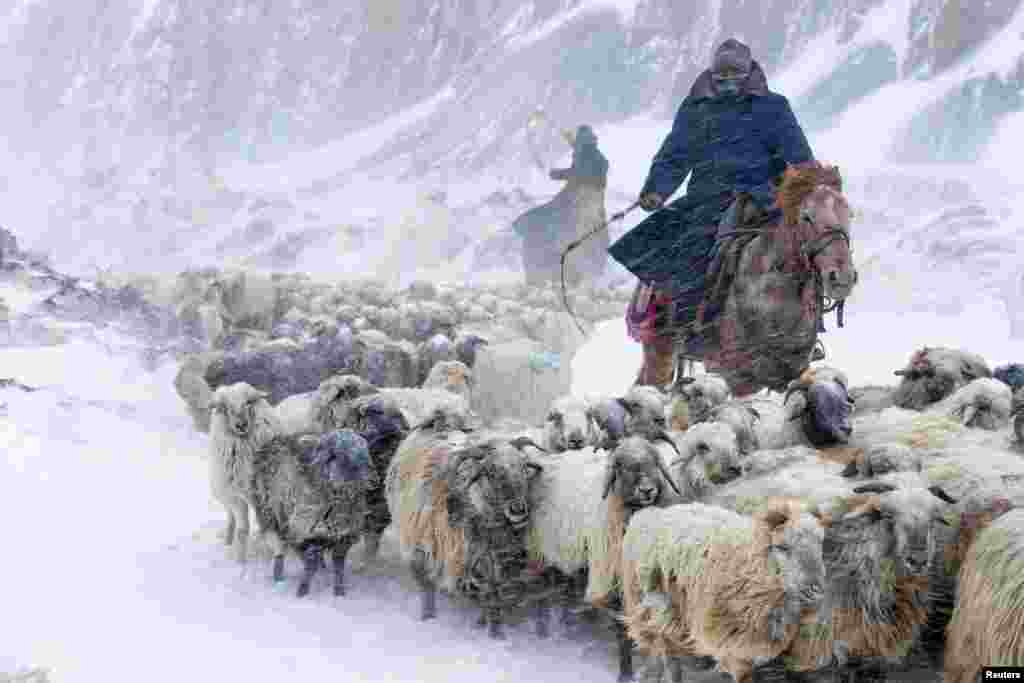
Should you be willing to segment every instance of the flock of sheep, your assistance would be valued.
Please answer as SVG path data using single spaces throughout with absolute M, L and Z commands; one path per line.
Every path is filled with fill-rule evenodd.
M 381 291 L 367 286 L 320 287 L 295 279 L 291 291 L 305 292 L 284 307 L 278 279 L 272 312 L 260 317 L 231 302 L 222 283 L 197 298 L 216 311 L 212 345 L 183 363 L 176 384 L 199 429 L 209 430 L 211 491 L 228 513 L 226 540 L 243 564 L 248 556 L 250 510 L 273 557 L 273 579 L 281 581 L 289 552 L 302 558 L 301 597 L 330 553 L 335 595 L 344 595 L 346 555 L 361 539 L 365 562 L 375 562 L 383 532 L 391 526 L 422 596 L 420 619 L 436 618 L 439 588 L 481 607 L 480 625 L 499 638 L 507 610 L 530 606 L 539 636 L 549 634 L 551 606 L 567 621 L 581 605 L 612 615 L 619 641 L 620 681 L 634 678 L 633 650 L 647 654 L 642 681 L 683 681 L 687 672 L 715 668 L 739 681 L 770 679 L 884 680 L 890 674 L 931 661 L 944 667 L 947 682 L 968 683 L 984 665 L 1024 665 L 1024 402 L 1024 367 L 991 368 L 982 358 L 957 349 L 925 348 L 912 355 L 897 385 L 851 387 L 844 372 L 824 365 L 810 368 L 783 395 L 733 399 L 721 378 L 708 374 L 678 383 L 670 393 L 638 386 L 621 396 L 557 397 L 542 422 L 482 419 L 474 409 L 474 367 L 494 335 L 524 319 L 546 318 L 547 291 L 516 290 L 518 309 L 501 296 L 417 285 L 387 301 L 370 302 Z M 618 296 L 596 301 L 594 320 L 622 313 Z

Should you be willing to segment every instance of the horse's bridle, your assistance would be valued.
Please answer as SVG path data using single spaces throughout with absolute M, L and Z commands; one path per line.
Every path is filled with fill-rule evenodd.
M 816 294 L 822 316 L 828 312 L 836 311 L 838 327 L 842 328 L 844 324 L 843 314 L 844 300 L 832 300 L 824 295 L 824 284 L 821 271 L 813 261 L 836 240 L 842 239 L 849 249 L 851 242 L 849 232 L 846 228 L 836 226 L 826 229 L 814 239 L 801 245 L 800 250 L 801 256 L 813 277 Z M 819 317 L 819 332 L 825 331 L 821 318 Z

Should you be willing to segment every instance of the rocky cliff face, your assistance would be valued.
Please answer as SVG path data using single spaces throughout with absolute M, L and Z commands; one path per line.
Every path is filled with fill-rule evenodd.
M 403 170 L 418 174 L 438 165 L 465 171 L 530 161 L 523 140 L 529 112 L 543 105 L 552 120 L 569 126 L 582 121 L 600 124 L 651 110 L 669 116 L 720 40 L 732 35 L 749 42 L 770 76 L 821 57 L 823 44 L 839 50 L 815 81 L 791 99 L 810 129 L 828 128 L 847 107 L 885 85 L 902 80 L 938 79 L 950 74 L 1013 21 L 1021 0 L 616 0 L 348 0 L 78 0 L 9 0 L 1 54 L 4 93 L 25 105 L 11 115 L 34 127 L 56 116 L 75 119 L 82 136 L 100 141 L 134 134 L 189 148 L 209 167 L 243 154 L 267 159 L 298 145 L 313 146 L 384 118 L 451 85 L 455 94 L 435 113 L 370 161 L 401 161 Z M 995 66 L 983 63 L 940 100 L 919 112 L 893 154 L 904 161 L 970 160 L 1001 116 L 1021 108 L 1019 54 L 1008 54 Z M 554 130 L 546 130 L 534 144 L 546 149 L 558 144 Z

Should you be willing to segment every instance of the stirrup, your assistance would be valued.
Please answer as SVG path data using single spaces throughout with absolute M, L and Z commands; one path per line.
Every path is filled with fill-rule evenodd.
M 825 348 L 821 340 L 817 340 L 814 348 L 811 353 L 810 362 L 814 362 L 824 360 L 827 356 Z

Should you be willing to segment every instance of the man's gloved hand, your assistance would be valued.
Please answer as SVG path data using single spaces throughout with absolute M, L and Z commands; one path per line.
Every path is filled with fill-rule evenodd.
M 650 192 L 641 195 L 639 199 L 639 204 L 645 211 L 652 212 L 661 208 L 664 203 L 664 198 L 659 194 L 654 192 Z

